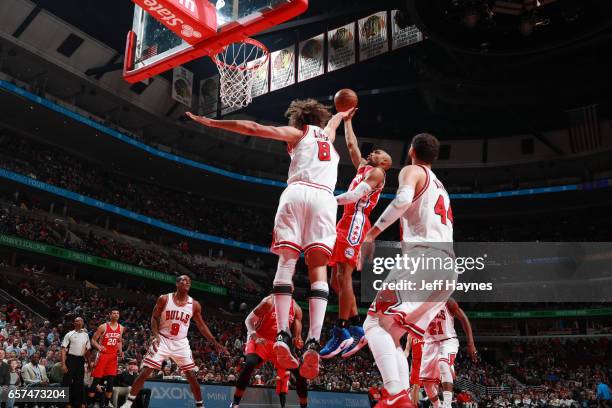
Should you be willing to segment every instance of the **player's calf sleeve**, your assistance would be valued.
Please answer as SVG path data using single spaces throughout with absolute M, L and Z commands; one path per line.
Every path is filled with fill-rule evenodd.
M 286 404 L 286 398 L 287 394 L 285 393 L 280 393 L 279 395 L 279 399 L 281 407 L 284 408 Z
M 446 408 L 451 408 L 452 406 L 453 392 L 451 391 L 443 391 L 443 406 Z
M 319 341 L 324 320 L 329 296 L 329 287 L 327 282 L 321 281 L 318 281 L 311 283 L 309 298 L 309 315 L 310 321 L 308 339 L 314 338 L 315 340 Z
M 384 386 L 390 396 L 397 394 L 403 390 L 402 384 L 398 367 L 396 355 L 396 345 L 391 335 L 378 324 L 378 318 L 367 317 L 364 324 L 365 335 L 369 346 L 382 377 Z
M 295 371 L 296 383 L 296 392 L 300 400 L 300 405 L 303 401 L 307 401 L 308 388 L 308 384 L 306 379 L 301 376 L 297 370 Z
M 289 313 L 292 301 L 292 297 L 293 285 L 292 280 L 296 265 L 299 255 L 291 251 L 280 253 L 276 274 L 273 283 L 273 294 L 275 310 L 277 321 L 278 330 L 281 331 L 289 332 Z
M 408 361 L 401 346 L 396 347 L 396 358 L 400 380 L 402 388 L 408 390 L 410 387 L 410 372 L 409 368 Z

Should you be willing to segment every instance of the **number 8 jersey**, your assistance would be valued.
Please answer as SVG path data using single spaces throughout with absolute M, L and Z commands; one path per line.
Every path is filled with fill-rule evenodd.
M 449 196 L 443 185 L 432 171 L 424 166 L 419 165 L 426 174 L 426 180 L 423 186 L 420 190 L 415 192 L 412 204 L 400 218 L 401 238 L 402 242 L 428 242 L 432 243 L 453 242 L 453 216 Z
M 299 182 L 310 183 L 324 187 L 333 193 L 336 187 L 339 158 L 339 156 L 334 147 L 333 143 L 323 130 L 316 126 L 306 125 L 302 137 L 292 145 L 289 145 L 287 149 L 291 158 L 291 162 L 288 174 L 288 184 Z
M 180 340 L 186 338 L 188 333 L 191 318 L 193 314 L 193 300 L 190 296 L 184 306 L 177 306 L 173 299 L 174 295 L 172 292 L 167 295 L 167 302 L 161 314 L 160 320 L 159 333 L 166 338 L 173 340 Z

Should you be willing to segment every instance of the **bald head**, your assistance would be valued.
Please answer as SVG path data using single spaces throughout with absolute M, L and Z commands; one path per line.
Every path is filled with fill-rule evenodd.
M 367 157 L 367 163 L 372 166 L 376 167 L 380 167 L 382 169 L 386 171 L 392 166 L 392 159 L 390 155 L 385 151 L 380 149 L 376 149 L 371 152 Z

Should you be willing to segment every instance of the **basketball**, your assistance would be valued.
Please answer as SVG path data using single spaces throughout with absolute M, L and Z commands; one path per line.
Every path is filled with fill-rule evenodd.
M 358 97 L 356 93 L 350 89 L 346 88 L 340 90 L 335 94 L 334 99 L 334 103 L 337 111 L 342 112 L 350 110 L 358 105 Z

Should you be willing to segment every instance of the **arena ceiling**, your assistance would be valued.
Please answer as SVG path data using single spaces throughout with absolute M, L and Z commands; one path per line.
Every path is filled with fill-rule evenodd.
M 258 98 L 245 112 L 255 118 L 283 122 L 282 112 L 292 98 L 314 97 L 325 98 L 341 87 L 351 87 L 361 93 L 359 118 L 356 122 L 357 131 L 384 138 L 405 139 L 416 132 L 430 131 L 445 139 L 468 139 L 526 134 L 567 126 L 566 109 L 598 103 L 600 117 L 610 117 L 612 88 L 612 55 L 609 51 L 612 44 L 612 3 L 605 0 L 389 0 L 372 2 L 367 0 L 311 0 L 309 11 L 297 19 L 258 37 L 272 49 L 277 49 L 378 10 L 392 7 L 403 9 L 407 24 L 415 24 L 428 36 L 427 40 L 414 46 L 401 49 L 308 82 L 308 86 L 293 86 Z M 35 0 L 37 4 L 119 51 L 123 51 L 125 36 L 132 23 L 133 4 L 127 0 L 99 2 Z M 214 73 L 214 65 L 206 59 L 188 64 L 201 78 Z

